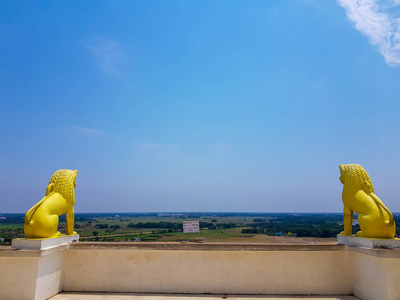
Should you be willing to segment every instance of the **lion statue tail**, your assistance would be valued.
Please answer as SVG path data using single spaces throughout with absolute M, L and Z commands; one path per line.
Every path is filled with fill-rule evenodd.
M 37 210 L 45 201 L 46 199 L 47 201 L 48 196 L 45 196 L 43 199 L 36 204 L 30 209 L 28 211 L 25 215 L 24 220 L 24 224 L 28 225 L 31 221 Z
M 389 217 L 389 220 L 385 220 L 384 222 L 386 226 L 391 227 L 389 226 L 393 226 L 394 222 L 393 216 L 389 209 L 385 206 L 383 202 L 372 192 L 371 191 L 370 195 L 377 204 L 388 213 Z

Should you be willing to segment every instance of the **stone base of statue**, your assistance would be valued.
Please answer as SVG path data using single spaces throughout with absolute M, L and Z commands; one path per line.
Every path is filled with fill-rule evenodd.
M 12 248 L 17 249 L 40 250 L 42 250 L 52 248 L 57 246 L 64 245 L 75 242 L 79 242 L 79 235 L 63 235 L 63 236 L 55 238 L 30 239 L 13 239 L 12 242 Z
M 337 241 L 339 244 L 343 244 L 352 246 L 368 248 L 373 249 L 371 248 L 391 249 L 400 248 L 400 239 L 394 238 L 396 239 L 382 239 L 366 238 L 351 236 L 341 235 L 337 235 Z

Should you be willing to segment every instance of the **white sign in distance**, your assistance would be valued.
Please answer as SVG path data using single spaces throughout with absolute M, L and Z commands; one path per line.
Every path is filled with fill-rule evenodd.
M 186 233 L 194 233 L 199 232 L 199 221 L 183 221 L 183 232 Z

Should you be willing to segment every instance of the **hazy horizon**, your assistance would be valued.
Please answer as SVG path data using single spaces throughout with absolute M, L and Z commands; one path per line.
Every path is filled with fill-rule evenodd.
M 138 214 L 168 214 L 166 215 L 175 214 L 194 214 L 192 215 L 201 214 L 342 214 L 342 212 L 261 212 L 231 211 L 233 212 L 225 211 L 201 211 L 203 212 L 195 211 L 179 211 L 163 212 L 155 211 L 149 212 L 151 211 L 145 212 L 130 212 L 126 211 L 124 212 L 75 212 L 75 215 L 84 214 L 133 214 L 131 215 Z M 17 214 L 25 214 L 25 212 L 9 212 L 11 213 L 0 212 L 0 215 Z M 400 212 L 392 212 L 395 214 Z

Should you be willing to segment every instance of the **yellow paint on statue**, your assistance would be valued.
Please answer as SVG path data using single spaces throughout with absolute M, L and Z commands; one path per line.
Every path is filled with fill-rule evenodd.
M 46 190 L 46 194 L 44 198 L 36 204 L 26 213 L 24 221 L 24 231 L 27 239 L 40 238 L 51 238 L 60 237 L 61 234 L 58 230 L 59 215 L 65 214 L 66 220 L 66 231 L 67 235 L 72 235 L 77 234 L 74 230 L 74 212 L 75 196 L 74 189 L 76 185 L 77 170 L 72 171 L 72 170 L 63 169 L 55 172 L 51 178 Z
M 396 228 L 392 214 L 379 198 L 375 195 L 373 186 L 369 176 L 363 167 L 357 164 L 350 164 L 346 165 L 338 165 L 341 173 L 340 180 L 344 185 L 342 198 L 344 206 L 344 230 L 339 234 L 352 236 L 352 225 L 354 212 L 358 213 L 358 220 L 361 231 L 357 232 L 356 237 L 387 239 L 393 239 L 395 234 Z

